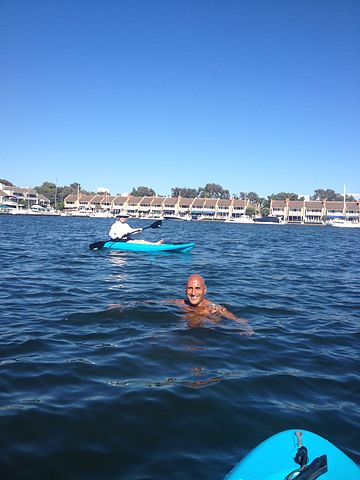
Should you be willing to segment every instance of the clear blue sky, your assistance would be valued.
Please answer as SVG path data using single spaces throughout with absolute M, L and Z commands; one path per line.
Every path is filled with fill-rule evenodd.
M 151 187 L 159 194 L 169 195 L 173 186 L 195 188 L 214 182 L 233 193 L 254 191 L 263 196 L 282 191 L 311 195 L 316 188 L 331 188 L 340 193 L 346 183 L 348 192 L 360 193 L 360 0 L 354 0 L 47 0 L 1 0 L 0 5 L 1 110 L 0 121 L 0 176 L 19 186 L 37 186 L 48 180 L 62 186 L 78 181 L 87 191 L 106 186 L 112 194 L 126 192 L 140 185 Z

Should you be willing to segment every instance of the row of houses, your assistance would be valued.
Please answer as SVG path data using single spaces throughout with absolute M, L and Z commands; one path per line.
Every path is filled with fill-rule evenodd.
M 292 201 L 288 199 L 284 200 L 272 200 L 270 208 L 271 215 L 278 217 L 290 223 L 312 223 L 319 224 L 327 220 L 334 220 L 344 218 L 354 221 L 359 221 L 360 217 L 360 201 L 354 202 L 332 201 L 325 200 L 321 201 Z
M 180 216 L 180 217 L 195 216 L 212 219 L 226 219 L 229 215 L 238 216 L 245 214 L 245 209 L 249 204 L 243 200 L 233 200 L 194 198 L 170 197 L 144 196 L 145 197 L 130 196 L 120 196 L 122 195 L 112 196 L 107 194 L 87 195 L 81 194 L 79 195 L 70 195 L 64 199 L 64 206 L 65 210 L 89 210 L 96 211 L 107 210 L 115 214 L 121 211 L 127 212 L 130 216 L 139 217 Z
M 31 208 L 36 205 L 40 206 L 44 208 L 50 208 L 50 200 L 42 194 L 37 193 L 35 189 L 18 187 L 14 186 L 10 186 L 0 183 L 0 207 L 5 209 L 25 207 L 23 208 Z
M 223 220 L 240 217 L 246 214 L 246 209 L 253 206 L 257 211 L 260 206 L 251 204 L 249 200 L 229 199 L 194 198 L 146 196 L 142 197 L 103 194 L 91 195 L 79 195 L 70 195 L 65 198 L 64 205 L 66 211 L 76 210 L 107 211 L 115 214 L 124 211 L 135 217 L 156 217 L 163 216 L 184 217 L 188 216 L 206 220 Z M 270 214 L 290 223 L 322 223 L 325 219 L 348 218 L 359 222 L 360 214 L 360 202 L 318 201 L 294 201 L 287 200 L 272 200 L 270 206 Z
M 192 198 L 147 196 L 143 197 L 124 195 L 94 194 L 90 195 L 80 193 L 68 195 L 64 201 L 65 212 L 77 211 L 108 212 L 115 214 L 125 210 L 130 215 L 136 217 L 158 217 L 162 216 L 185 217 L 214 220 L 235 219 L 245 215 L 247 207 L 254 207 L 257 211 L 260 206 L 251 204 L 249 200 L 229 199 Z M 321 223 L 327 219 L 347 218 L 354 221 L 360 221 L 360 202 L 320 201 L 294 201 L 287 199 L 285 200 L 272 200 L 270 206 L 270 214 L 290 223 Z M 29 209 L 37 205 L 50 209 L 50 200 L 32 188 L 23 188 L 5 185 L 0 183 L 0 208 L 17 208 L 21 205 Z

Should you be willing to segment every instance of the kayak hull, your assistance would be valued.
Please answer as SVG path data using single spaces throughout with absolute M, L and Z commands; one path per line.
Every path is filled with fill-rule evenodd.
M 296 430 L 286 430 L 275 435 L 269 438 L 260 444 L 241 460 L 225 478 L 224 480 L 283 480 L 288 474 L 300 466 L 295 463 L 294 459 L 297 449 L 297 440 L 295 436 Z M 320 476 L 321 480 L 338 480 L 343 479 L 360 480 L 360 469 L 351 458 L 327 440 L 318 435 L 308 431 L 299 429 L 302 433 L 302 443 L 308 450 L 310 464 L 315 458 L 327 454 L 328 471 Z
M 115 242 L 107 241 L 103 246 L 103 248 L 107 248 L 113 250 L 123 251 L 146 252 L 153 252 L 151 253 L 160 252 L 172 252 L 185 253 L 190 251 L 194 247 L 195 243 L 179 244 L 149 244 L 143 243 L 121 242 Z

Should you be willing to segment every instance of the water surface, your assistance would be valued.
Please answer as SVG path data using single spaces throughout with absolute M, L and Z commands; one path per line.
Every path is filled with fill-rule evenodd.
M 360 463 L 359 427 L 360 421 L 360 309 L 359 290 L 360 280 L 359 231 L 327 227 L 222 224 L 203 222 L 163 222 L 162 230 L 145 230 L 142 238 L 197 243 L 189 254 L 143 254 L 128 252 L 90 251 L 87 244 L 105 238 L 112 222 L 108 219 L 18 216 L 1 215 L 0 220 L 0 309 L 1 313 L 0 334 L 0 470 L 4 479 L 194 479 L 220 480 L 249 450 L 270 435 L 287 428 L 304 428 L 324 436 Z M 256 333 L 251 337 L 242 336 L 236 323 L 226 320 L 216 325 L 207 324 L 199 328 L 189 328 L 178 309 L 160 301 L 171 298 L 182 298 L 184 283 L 188 274 L 200 272 L 207 281 L 209 298 L 224 305 L 238 316 L 248 319 Z M 133 221 L 132 225 L 145 226 L 146 221 Z M 119 309 L 108 309 L 111 304 L 121 304 Z

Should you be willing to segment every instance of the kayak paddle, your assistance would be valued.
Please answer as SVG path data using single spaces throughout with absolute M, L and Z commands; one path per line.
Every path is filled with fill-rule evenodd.
M 114 242 L 115 244 L 115 241 L 111 239 L 108 240 L 95 242 L 89 245 L 90 250 L 94 250 L 101 249 L 104 245 L 105 243 L 110 242 Z M 136 230 L 130 234 L 137 233 L 138 233 L 145 229 L 151 228 L 153 229 L 160 228 L 162 225 L 162 220 L 157 220 L 148 226 L 144 227 L 141 229 Z M 128 235 L 126 238 L 129 239 Z

